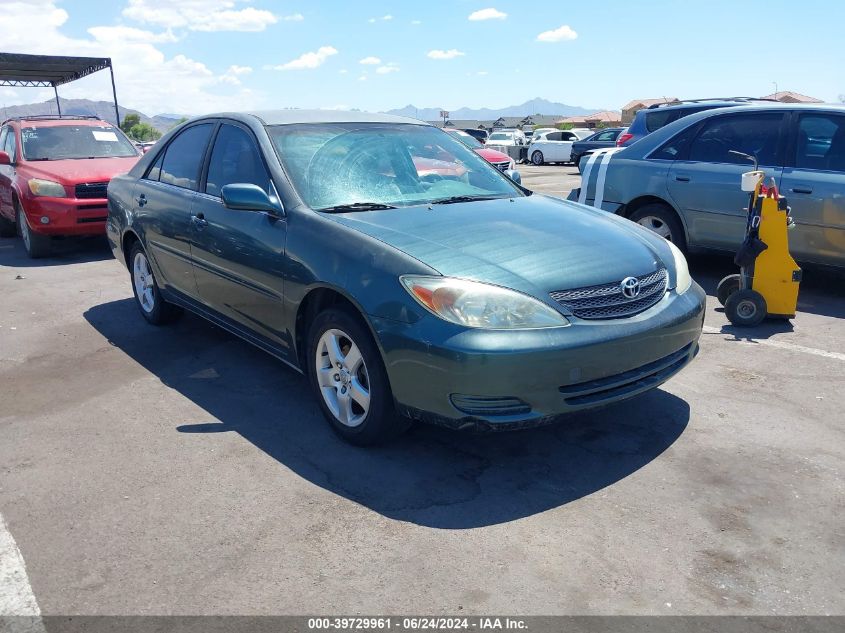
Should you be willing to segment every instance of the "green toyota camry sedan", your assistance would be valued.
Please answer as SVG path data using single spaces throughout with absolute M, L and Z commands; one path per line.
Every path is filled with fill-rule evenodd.
M 116 258 L 127 266 L 140 315 L 154 325 L 166 324 L 187 309 L 232 332 L 307 375 L 320 408 L 333 428 L 350 443 L 369 444 L 392 437 L 416 419 L 453 427 L 509 428 L 549 422 L 568 412 L 605 405 L 652 389 L 678 372 L 697 355 L 706 295 L 691 279 L 684 256 L 670 242 L 625 219 L 524 189 L 515 173 L 499 171 L 451 135 L 414 119 L 354 112 L 287 110 L 249 113 L 224 113 L 196 118 L 171 131 L 126 174 L 110 180 L 107 233 Z

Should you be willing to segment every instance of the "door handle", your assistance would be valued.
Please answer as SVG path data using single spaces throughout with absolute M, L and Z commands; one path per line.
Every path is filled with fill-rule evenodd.
M 201 229 L 205 228 L 208 224 L 207 220 L 204 219 L 204 214 L 200 213 L 191 216 L 191 221 L 197 229 Z
M 690 182 L 690 178 L 689 176 L 681 175 L 676 175 L 674 180 L 681 182 Z
M 812 193 L 812 189 L 807 187 L 792 187 L 791 192 L 799 194 L 810 194 Z
M 137 202 L 139 207 L 143 207 L 147 202 L 147 200 L 145 194 L 140 194 L 138 198 L 137 197 Z

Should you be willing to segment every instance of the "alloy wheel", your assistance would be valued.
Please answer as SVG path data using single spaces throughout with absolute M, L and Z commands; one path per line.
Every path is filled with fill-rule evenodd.
M 148 260 L 143 252 L 137 252 L 134 258 L 133 265 L 133 281 L 139 303 L 144 312 L 151 313 L 155 307 L 154 278 Z
M 321 394 L 326 405 L 338 422 L 349 427 L 359 426 L 366 419 L 370 406 L 370 383 L 366 365 L 359 348 L 349 335 L 338 329 L 329 329 L 322 334 L 316 347 L 315 359 L 317 380 Z

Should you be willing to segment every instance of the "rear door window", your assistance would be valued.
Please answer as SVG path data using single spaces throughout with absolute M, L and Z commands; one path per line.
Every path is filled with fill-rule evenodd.
M 192 190 L 197 190 L 200 170 L 213 126 L 210 122 L 192 126 L 179 134 L 167 147 L 162 164 L 159 178 L 161 182 Z
M 779 165 L 777 158 L 780 130 L 783 117 L 782 113 L 759 113 L 754 113 L 718 116 L 707 119 L 690 145 L 688 160 L 693 161 L 736 164 L 750 164 L 748 159 L 733 152 L 738 152 L 756 157 L 760 165 Z
M 845 172 L 845 117 L 841 116 L 824 114 L 803 114 L 799 120 L 795 159 L 795 168 L 804 169 Z

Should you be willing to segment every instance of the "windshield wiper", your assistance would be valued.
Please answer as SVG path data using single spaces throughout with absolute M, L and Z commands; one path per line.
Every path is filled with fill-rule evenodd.
M 429 201 L 431 204 L 448 204 L 487 200 L 502 199 L 504 196 L 481 196 L 459 195 L 442 198 Z
M 388 210 L 397 208 L 397 207 L 383 203 L 371 202 L 357 202 L 347 204 L 337 205 L 319 209 L 317 210 L 322 212 L 337 213 L 352 211 Z

